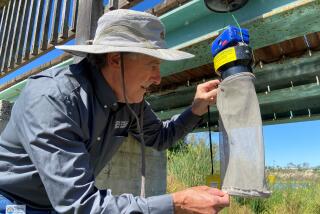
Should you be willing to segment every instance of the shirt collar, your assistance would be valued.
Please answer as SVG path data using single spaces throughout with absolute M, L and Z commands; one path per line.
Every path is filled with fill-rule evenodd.
M 85 67 L 89 68 L 87 72 L 90 72 L 91 80 L 96 96 L 100 103 L 105 109 L 109 108 L 114 111 L 116 111 L 117 110 L 119 106 L 117 102 L 117 98 L 114 92 L 110 86 L 105 79 L 100 70 L 90 64 L 87 60 L 87 58 L 86 58 L 82 61 L 85 61 Z

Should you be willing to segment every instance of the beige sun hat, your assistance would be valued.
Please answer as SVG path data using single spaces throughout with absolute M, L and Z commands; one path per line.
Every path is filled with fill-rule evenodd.
M 181 51 L 173 49 L 167 49 L 164 39 L 165 30 L 163 25 L 159 18 L 148 13 L 124 9 L 120 9 L 112 11 L 106 13 L 98 19 L 98 24 L 95 36 L 91 43 L 86 45 L 66 45 L 56 46 L 56 48 L 63 50 L 74 55 L 85 57 L 88 53 L 93 54 L 100 54 L 114 52 L 129 52 L 145 54 L 154 57 L 164 60 L 173 61 L 192 58 L 194 55 Z

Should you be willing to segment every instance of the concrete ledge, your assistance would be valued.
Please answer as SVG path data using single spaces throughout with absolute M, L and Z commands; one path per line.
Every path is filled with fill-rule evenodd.
M 112 189 L 112 194 L 117 195 L 123 193 L 131 193 L 135 195 L 140 195 L 140 188 L 141 176 L 140 172 L 141 168 L 141 158 L 140 145 L 131 135 L 123 144 L 115 155 L 96 178 L 96 186 L 100 189 Z M 146 147 L 146 196 L 160 195 L 166 193 L 166 152 L 159 152 L 151 148 Z

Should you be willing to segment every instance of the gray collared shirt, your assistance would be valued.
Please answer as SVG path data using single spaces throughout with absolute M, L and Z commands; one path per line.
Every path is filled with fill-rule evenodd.
M 153 213 L 173 213 L 172 196 L 164 195 L 145 198 L 138 197 L 128 194 L 113 196 L 110 190 L 98 190 L 94 185 L 94 178 L 111 158 L 118 149 L 125 137 L 130 132 L 137 140 L 139 137 L 134 119 L 125 105 L 117 102 L 115 95 L 99 71 L 91 67 L 86 59 L 79 63 L 63 69 L 51 69 L 30 77 L 26 86 L 13 106 L 11 117 L 0 138 L 0 191 L 16 200 L 38 208 L 53 208 L 60 213 Z M 161 122 L 154 113 L 147 102 L 143 101 L 142 103 L 130 105 L 139 116 L 140 108 L 144 108 L 143 125 L 144 136 L 146 145 L 161 151 L 170 147 L 178 140 L 192 130 L 200 120 L 199 116 L 194 115 L 189 108 L 180 115 L 166 122 Z

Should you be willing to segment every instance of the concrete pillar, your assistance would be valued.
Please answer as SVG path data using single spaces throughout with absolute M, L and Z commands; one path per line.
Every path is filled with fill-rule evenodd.
M 13 104 L 9 102 L 4 100 L 0 100 L 0 133 L 2 132 L 9 120 L 11 113 L 11 111 Z
M 131 135 L 123 144 L 115 155 L 96 178 L 96 184 L 98 188 L 104 189 L 108 188 L 112 189 L 112 193 L 115 195 L 123 193 L 131 193 L 135 195 L 140 195 L 140 190 L 141 176 L 140 172 L 141 166 L 141 158 L 140 145 Z M 151 148 L 146 147 L 146 196 L 160 195 L 166 193 L 166 152 L 159 152 Z

